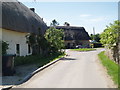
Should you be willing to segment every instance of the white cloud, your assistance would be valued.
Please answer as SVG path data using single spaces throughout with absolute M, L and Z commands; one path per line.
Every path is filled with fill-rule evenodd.
M 92 15 L 89 14 L 81 14 L 80 17 L 88 17 Z
M 90 19 L 91 22 L 100 22 L 106 20 L 106 18 L 104 17 L 100 17 L 96 18 Z

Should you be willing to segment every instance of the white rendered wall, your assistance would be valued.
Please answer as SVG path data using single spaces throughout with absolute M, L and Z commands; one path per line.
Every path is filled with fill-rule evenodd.
M 26 42 L 26 37 L 24 37 L 28 34 L 26 33 L 18 32 L 4 29 L 2 29 L 2 40 L 8 43 L 9 45 L 9 49 L 7 50 L 7 54 L 16 54 L 16 44 L 20 44 L 20 56 L 24 56 L 29 55 L 31 54 L 28 54 L 28 44 Z

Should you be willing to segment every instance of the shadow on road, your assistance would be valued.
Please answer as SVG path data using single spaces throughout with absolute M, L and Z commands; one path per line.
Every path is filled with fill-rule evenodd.
M 59 60 L 75 60 L 77 59 L 71 58 L 62 58 Z

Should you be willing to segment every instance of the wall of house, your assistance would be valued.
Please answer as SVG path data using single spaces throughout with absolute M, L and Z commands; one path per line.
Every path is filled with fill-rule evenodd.
M 76 40 L 78 41 L 74 40 L 66 40 L 65 42 L 65 46 L 67 46 L 69 42 L 70 46 L 71 47 L 75 48 L 76 45 L 89 46 L 90 45 L 90 41 L 88 40 Z
M 81 45 L 83 46 L 90 45 L 90 41 L 88 40 L 79 40 L 79 43 L 83 44 Z
M 24 56 L 29 55 L 32 53 L 28 53 L 28 44 L 26 42 L 26 37 L 24 37 L 28 34 L 26 33 L 18 32 L 4 29 L 2 29 L 2 40 L 7 42 L 9 45 L 9 49 L 7 50 L 7 54 L 17 54 L 16 49 L 16 44 L 19 44 L 20 46 L 20 56 Z
M 76 40 L 66 40 L 65 42 L 65 46 L 68 48 L 75 48 L 75 44 L 76 46 L 75 41 Z

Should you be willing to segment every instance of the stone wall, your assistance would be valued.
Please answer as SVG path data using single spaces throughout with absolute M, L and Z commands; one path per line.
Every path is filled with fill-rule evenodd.
M 113 55 L 113 51 L 110 49 L 106 48 L 105 55 L 107 55 L 109 59 L 110 58 L 112 60 L 114 60 Z
M 112 60 L 115 61 L 115 62 L 120 64 L 119 60 L 120 62 L 120 43 L 115 47 L 114 47 L 111 49 L 106 48 L 105 54 Z

